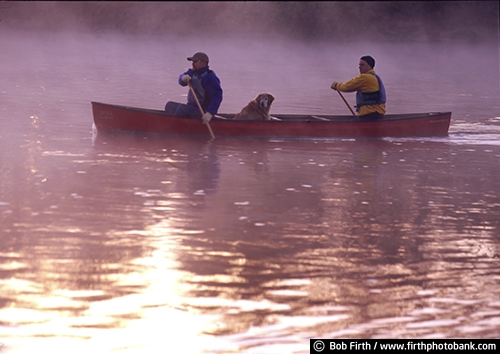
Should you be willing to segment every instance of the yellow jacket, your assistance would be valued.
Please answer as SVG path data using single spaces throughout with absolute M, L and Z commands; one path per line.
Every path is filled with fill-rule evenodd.
M 374 74 L 376 72 L 372 69 L 367 72 L 359 75 L 346 82 L 341 82 L 337 83 L 336 88 L 338 91 L 347 92 L 351 92 L 360 91 L 364 93 L 369 93 L 379 91 L 380 89 L 379 83 L 377 78 Z M 376 112 L 382 114 L 386 114 L 386 108 L 385 104 L 374 104 L 372 105 L 362 105 L 357 108 L 359 108 L 358 115 L 361 116 Z

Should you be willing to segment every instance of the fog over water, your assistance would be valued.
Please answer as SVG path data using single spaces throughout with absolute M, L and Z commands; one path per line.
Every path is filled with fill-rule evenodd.
M 276 35 L 291 39 L 310 40 L 325 39 L 337 41 L 363 39 L 376 42 L 390 40 L 419 41 L 471 41 L 498 40 L 498 4 L 491 1 L 456 1 L 452 3 L 445 1 L 396 2 L 348 2 L 170 2 L 46 2 L 9 2 L 0 4 L 0 13 L 3 28 L 91 31 L 96 33 L 111 32 L 131 34 L 196 36 L 203 34 L 226 37 L 255 35 L 262 36 Z
M 309 338 L 460 338 L 483 339 L 500 337 L 500 109 L 498 2 L 0 2 L 0 353 L 298 353 L 309 353 Z M 225 97 L 219 112 L 236 113 L 261 91 L 277 96 L 270 113 L 349 114 L 348 109 L 330 85 L 357 75 L 359 57 L 371 54 L 388 90 L 388 113 L 452 111 L 450 136 L 437 138 L 331 139 L 214 139 L 136 134 L 99 135 L 92 127 L 91 100 L 161 110 L 167 100 L 185 101 L 187 91 L 177 84 L 178 75 L 189 67 L 186 57 L 204 50 L 222 83 Z M 354 94 L 344 94 L 353 106 Z

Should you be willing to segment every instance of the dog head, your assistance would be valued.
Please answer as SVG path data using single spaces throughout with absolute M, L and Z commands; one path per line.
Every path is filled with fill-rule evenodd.
M 275 99 L 275 97 L 271 94 L 266 93 L 262 93 L 257 96 L 256 100 L 261 108 L 266 108 L 270 107 L 270 106 Z

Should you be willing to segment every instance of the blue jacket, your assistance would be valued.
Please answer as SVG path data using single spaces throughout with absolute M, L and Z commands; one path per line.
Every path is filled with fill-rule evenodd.
M 207 66 L 195 72 L 191 68 L 179 76 L 178 82 L 182 86 L 186 86 L 188 85 L 181 80 L 182 75 L 189 75 L 191 78 L 191 84 L 205 113 L 209 112 L 214 115 L 218 113 L 219 108 L 223 98 L 223 91 L 221 87 L 219 78 L 216 75 L 214 71 L 210 70 L 208 66 Z M 188 95 L 188 100 L 187 104 L 198 108 L 198 107 L 190 89 Z

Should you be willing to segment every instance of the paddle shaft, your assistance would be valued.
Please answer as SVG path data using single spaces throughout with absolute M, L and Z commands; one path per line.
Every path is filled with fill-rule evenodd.
M 191 84 L 191 82 L 188 82 L 188 85 L 200 111 L 203 117 L 204 113 L 203 109 Z M 215 136 L 209 124 L 209 122 L 206 123 L 206 124 L 212 138 L 213 139 L 215 139 Z
M 356 116 L 355 112 L 353 110 L 350 106 L 349 104 L 340 91 L 337 90 L 337 91 L 342 99 L 349 109 L 354 116 Z

